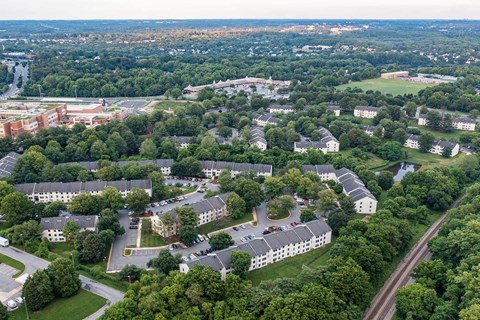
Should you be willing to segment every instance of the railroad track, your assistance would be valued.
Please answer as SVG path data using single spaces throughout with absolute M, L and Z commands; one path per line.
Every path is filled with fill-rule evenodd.
M 428 241 L 436 235 L 443 224 L 447 219 L 447 215 L 446 213 L 433 224 L 399 264 L 397 268 L 384 285 L 374 298 L 370 307 L 366 312 L 363 319 L 366 320 L 390 320 L 395 312 L 395 299 L 396 291 L 407 284 L 411 281 L 410 274 L 422 260 L 430 259 L 431 255 L 428 249 Z M 456 201 L 452 207 L 456 206 L 457 202 Z

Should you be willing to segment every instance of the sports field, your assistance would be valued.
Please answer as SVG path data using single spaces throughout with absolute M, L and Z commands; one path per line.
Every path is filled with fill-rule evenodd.
M 353 89 L 353 88 L 357 88 L 361 89 L 365 92 L 369 90 L 379 91 L 385 94 L 391 94 L 395 96 L 397 95 L 412 94 L 416 95 L 419 91 L 433 85 L 429 84 L 415 83 L 401 80 L 387 79 L 378 79 L 372 79 L 366 80 L 359 82 L 354 82 L 342 85 L 335 87 L 339 90 L 344 90 L 349 87 Z

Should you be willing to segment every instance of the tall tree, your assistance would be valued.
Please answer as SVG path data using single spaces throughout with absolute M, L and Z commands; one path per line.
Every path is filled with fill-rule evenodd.
M 142 213 L 150 202 L 150 198 L 148 194 L 147 194 L 145 190 L 137 188 L 132 188 L 132 189 L 127 195 L 125 198 L 125 201 L 129 209 L 133 211 L 138 214 Z
M 121 194 L 115 187 L 108 186 L 104 188 L 104 189 L 100 195 L 99 198 L 102 204 L 102 207 L 111 209 L 114 211 L 118 210 L 122 208 L 124 204 L 124 201 Z
M 25 302 L 28 308 L 32 311 L 37 311 L 42 309 L 50 303 L 54 299 L 53 288 L 50 278 L 44 270 L 38 270 L 32 275 L 28 277 L 23 286 L 22 294 L 25 299 Z
M 251 257 L 249 253 L 245 251 L 233 251 L 231 254 L 230 261 L 232 272 L 233 274 L 237 275 L 241 278 L 245 279 L 248 271 L 249 271 L 251 264 Z
M 67 243 L 72 244 L 73 244 L 76 238 L 80 231 L 80 228 L 72 221 L 67 221 L 62 231 L 62 232 Z
M 171 271 L 179 269 L 179 264 L 182 261 L 180 255 L 178 254 L 174 256 L 167 250 L 161 250 L 156 258 L 151 259 L 146 265 L 150 268 L 154 268 L 158 273 L 162 273 L 167 274 Z
M 34 218 L 35 213 L 34 204 L 30 201 L 26 195 L 20 192 L 15 191 L 9 194 L 4 197 L 1 203 L 1 211 L 6 221 L 11 224 L 20 224 L 25 221 L 27 221 Z
M 235 243 L 230 235 L 224 232 L 220 232 L 210 237 L 209 243 L 213 251 L 214 250 L 221 250 L 227 248 Z
M 234 192 L 227 197 L 226 201 L 226 205 L 228 213 L 232 218 L 237 219 L 238 219 L 244 216 L 246 212 L 246 203 L 239 195 Z
M 53 289 L 53 292 L 56 297 L 66 298 L 77 294 L 81 286 L 81 282 L 78 275 L 75 270 L 72 262 L 70 259 L 62 258 L 57 258 L 45 270 L 51 281 Z

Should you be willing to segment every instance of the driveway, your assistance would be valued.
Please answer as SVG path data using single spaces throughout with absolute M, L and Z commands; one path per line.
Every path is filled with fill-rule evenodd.
M 91 319 L 91 320 L 99 318 L 103 313 L 106 307 L 111 304 L 118 302 L 123 298 L 124 294 L 117 290 L 80 275 L 79 277 L 82 283 L 82 287 L 108 300 L 107 305 L 105 306 L 86 319 Z M 21 262 L 25 265 L 25 270 L 24 274 L 32 274 L 39 269 L 44 269 L 48 266 L 49 262 L 35 256 L 12 247 L 0 247 L 0 253 L 10 257 Z M 6 298 L 3 302 L 13 298 L 19 297 L 21 294 L 21 286 L 19 283 L 17 287 L 18 290 L 12 295 Z

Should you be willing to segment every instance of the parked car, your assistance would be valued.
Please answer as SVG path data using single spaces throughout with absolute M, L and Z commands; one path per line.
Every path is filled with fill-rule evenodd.
M 128 216 L 132 216 L 133 215 L 133 211 L 129 211 L 128 214 Z
M 17 308 L 17 304 L 14 300 L 10 300 L 7 302 L 7 306 L 12 309 L 16 309 Z
M 197 192 L 199 193 L 203 193 L 206 191 L 202 189 L 198 189 Z
M 132 223 L 129 227 L 129 229 L 138 229 L 138 225 L 134 224 L 132 226 Z
M 265 230 L 261 233 L 264 235 L 270 234 L 271 232 L 267 230 Z
M 137 223 L 141 220 L 139 219 L 141 218 L 135 217 L 130 220 L 133 222 L 137 222 Z
M 16 299 L 15 297 L 15 302 L 18 304 L 22 304 L 24 302 L 22 297 L 17 297 Z
M 242 224 L 240 227 L 243 229 L 246 229 L 246 226 Z
M 185 262 L 188 262 L 189 260 L 189 258 L 185 256 L 182 256 L 182 260 Z
M 190 259 L 192 260 L 197 258 L 197 256 L 193 253 L 192 252 L 189 256 Z
M 236 231 L 240 230 L 239 229 L 238 227 L 233 227 L 232 229 Z

